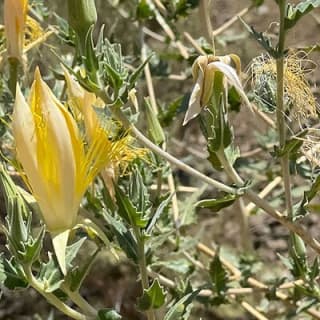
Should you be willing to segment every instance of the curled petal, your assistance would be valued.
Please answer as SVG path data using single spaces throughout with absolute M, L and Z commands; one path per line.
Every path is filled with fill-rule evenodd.
M 183 123 L 183 125 L 186 125 L 189 121 L 197 116 L 201 111 L 201 100 L 203 83 L 204 77 L 204 73 L 201 71 L 198 76 L 197 82 L 195 84 L 191 93 L 191 94 L 188 107 Z

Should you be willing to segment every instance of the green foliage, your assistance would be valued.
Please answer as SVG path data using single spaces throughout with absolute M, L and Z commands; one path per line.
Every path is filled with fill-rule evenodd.
M 227 207 L 233 204 L 237 197 L 236 195 L 229 194 L 217 199 L 208 199 L 200 200 L 200 201 L 196 203 L 196 207 L 203 208 L 209 208 L 214 212 L 218 212 L 222 209 Z
M 222 264 L 220 258 L 218 254 L 217 253 L 210 264 L 210 266 L 209 271 L 211 280 L 214 288 L 215 293 L 219 296 L 223 296 L 223 294 L 227 287 L 227 283 L 228 279 L 227 273 Z
M 199 290 L 197 290 L 187 294 L 179 300 L 172 305 L 166 314 L 163 320 L 177 320 L 175 319 L 187 320 L 189 317 L 192 306 L 192 302 L 195 298 L 199 292 Z
M 273 58 L 277 58 L 279 53 L 278 52 L 273 46 L 270 39 L 262 32 L 260 32 L 256 31 L 254 27 L 248 25 L 243 19 L 239 18 L 245 28 L 249 33 Z
M 115 310 L 109 309 L 101 309 L 103 310 L 99 310 L 96 320 L 119 320 L 123 319 Z
M 296 5 L 289 4 L 287 5 L 285 21 L 285 29 L 289 29 L 295 26 L 295 25 L 301 18 L 314 9 L 320 6 L 320 1 L 318 0 L 306 0 L 304 1 L 300 1 L 300 3 Z
M 163 288 L 159 283 L 157 279 L 153 281 L 153 282 L 149 288 L 144 290 L 142 297 L 139 298 L 138 306 L 140 310 L 145 311 L 145 310 L 154 309 L 160 308 L 165 302 L 165 292 Z

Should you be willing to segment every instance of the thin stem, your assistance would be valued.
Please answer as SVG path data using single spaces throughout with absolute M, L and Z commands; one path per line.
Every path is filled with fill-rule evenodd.
M 146 137 L 133 125 L 129 121 L 119 108 L 110 108 L 116 118 L 121 121 L 125 129 L 131 130 L 131 132 L 141 143 L 154 152 L 189 174 L 208 184 L 228 193 L 239 194 L 239 190 L 230 187 L 213 179 L 210 178 L 182 162 L 166 152 L 154 144 Z M 307 232 L 299 225 L 290 221 L 278 211 L 271 206 L 268 202 L 261 198 L 254 192 L 250 190 L 245 190 L 244 196 L 286 227 L 289 230 L 297 234 L 316 252 L 320 254 L 320 243 L 311 236 L 309 232 Z M 229 171 L 232 175 L 233 181 L 238 184 L 241 179 L 233 168 Z M 107 105 L 109 102 L 108 98 L 104 92 L 100 92 L 100 97 Z
M 211 0 L 200 0 L 199 7 L 199 11 L 200 19 L 203 25 L 204 32 L 206 35 L 207 40 L 209 44 L 212 44 L 213 54 L 215 54 L 215 50 L 214 37 L 212 31 L 212 27 L 210 13 L 210 8 Z
M 71 308 L 65 304 L 54 295 L 54 294 L 46 292 L 44 286 L 40 283 L 35 278 L 32 273 L 30 266 L 25 266 L 24 270 L 30 286 L 32 287 L 44 297 L 48 302 L 54 306 L 63 313 L 69 317 L 76 320 L 86 320 L 93 319 L 92 317 L 88 317 L 83 314 L 76 311 Z
M 129 121 L 120 109 L 116 108 L 112 108 L 112 111 L 115 117 L 122 122 L 123 126 L 127 129 L 144 145 L 152 151 L 159 155 L 175 166 L 193 176 L 209 184 L 216 188 L 231 194 L 239 194 L 239 190 L 235 188 L 230 187 L 207 176 L 203 174 L 179 160 L 162 149 L 153 143 L 146 137 L 132 124 Z M 104 95 L 99 96 L 104 100 Z
M 140 230 L 136 227 L 134 227 L 134 232 L 137 238 L 138 250 L 139 267 L 141 278 L 141 282 L 143 291 L 148 289 L 149 287 L 147 266 L 145 252 L 145 244 L 144 237 Z M 146 311 L 147 319 L 150 320 L 156 320 L 154 312 L 155 311 L 151 309 Z
M 285 30 L 284 25 L 286 5 L 286 0 L 279 1 L 280 17 L 280 27 L 279 36 L 278 51 L 279 57 L 276 61 L 277 75 L 277 109 L 276 113 L 279 138 L 280 148 L 283 148 L 286 142 L 287 137 L 287 133 L 285 119 L 284 94 L 284 56 L 283 56 L 285 44 Z M 289 158 L 288 154 L 282 155 L 281 162 L 282 172 L 284 183 L 287 216 L 291 219 L 293 218 L 291 187 L 291 183 L 289 165 Z
M 252 244 L 249 227 L 247 210 L 242 198 L 241 197 L 238 201 L 239 215 L 236 217 L 239 221 L 241 237 L 241 243 L 242 249 L 249 251 L 253 249 Z M 237 173 L 227 158 L 224 150 L 220 150 L 222 151 L 216 153 L 218 157 L 223 166 L 224 170 L 232 181 L 234 181 L 239 187 L 243 186 L 244 182 L 241 178 Z

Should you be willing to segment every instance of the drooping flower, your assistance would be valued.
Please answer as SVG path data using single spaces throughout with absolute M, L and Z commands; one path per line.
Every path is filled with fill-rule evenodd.
M 237 55 L 231 54 L 226 56 L 216 56 L 212 55 L 200 56 L 194 61 L 192 68 L 192 73 L 195 83 L 190 97 L 189 104 L 184 120 L 183 125 L 186 125 L 191 119 L 195 118 L 210 101 L 214 88 L 214 78 L 217 71 L 223 73 L 225 85 L 229 84 L 234 87 L 249 107 L 250 103 L 242 87 L 239 76 L 241 70 L 240 59 Z M 235 66 L 235 69 L 231 66 L 232 62 Z
M 7 43 L 7 53 L 9 58 L 15 58 L 21 61 L 23 52 L 24 40 L 24 33 L 27 16 L 28 0 L 4 0 L 4 16 L 5 32 Z
M 87 148 L 76 122 L 69 111 L 59 102 L 50 89 L 42 79 L 38 68 L 35 73 L 35 78 L 27 103 L 18 86 L 17 90 L 13 116 L 13 134 L 15 139 L 17 158 L 20 162 L 27 178 L 27 182 L 39 204 L 44 222 L 52 236 L 55 251 L 62 270 L 65 274 L 65 250 L 69 232 L 76 224 L 79 206 L 84 193 L 89 185 L 101 170 L 117 159 L 123 151 L 125 145 L 121 140 L 113 142 L 108 139 L 105 131 L 98 127 L 92 132 L 91 142 Z

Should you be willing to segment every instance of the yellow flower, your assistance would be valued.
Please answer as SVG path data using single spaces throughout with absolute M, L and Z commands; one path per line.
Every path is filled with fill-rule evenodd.
M 210 101 L 212 95 L 213 93 L 215 72 L 221 72 L 224 76 L 226 86 L 228 83 L 236 89 L 249 107 L 250 105 L 247 96 L 245 94 L 238 76 L 241 70 L 240 58 L 237 55 L 232 54 L 225 56 L 213 56 L 215 55 L 200 56 L 196 59 L 192 67 L 192 72 L 193 78 L 196 82 L 193 89 L 190 97 L 189 104 L 184 120 L 183 125 L 187 124 L 191 119 L 195 118 Z M 232 62 L 235 66 L 235 69 L 231 66 Z
M 107 139 L 105 131 L 98 127 L 92 132 L 91 142 L 87 149 L 75 121 L 69 112 L 57 99 L 42 79 L 38 68 L 35 73 L 35 79 L 31 89 L 29 99 L 27 103 L 18 86 L 13 116 L 13 133 L 16 145 L 17 158 L 21 163 L 31 190 L 38 202 L 41 210 L 43 219 L 53 238 L 53 244 L 62 270 L 65 274 L 65 249 L 70 229 L 76 225 L 79 206 L 84 193 L 89 185 L 100 171 L 102 169 L 119 157 L 124 147 L 123 141 L 112 142 Z
M 28 0 L 5 0 L 4 5 L 4 15 L 5 31 L 7 42 L 7 53 L 9 58 L 15 58 L 22 61 L 23 48 L 24 42 L 24 33 L 27 16 Z
M 116 180 L 119 173 L 117 169 L 120 167 L 125 171 L 126 166 L 135 159 L 143 157 L 146 153 L 146 149 L 137 148 L 133 147 L 133 138 L 128 134 L 126 134 L 122 137 L 117 137 L 115 132 L 119 128 L 118 124 L 109 118 L 100 119 L 94 107 L 104 107 L 103 102 L 94 94 L 87 91 L 81 87 L 79 83 L 72 78 L 66 68 L 63 68 L 68 90 L 69 105 L 75 113 L 80 113 L 83 118 L 85 129 L 89 144 L 92 144 L 93 135 L 97 128 L 105 133 L 105 138 L 112 142 L 110 143 L 121 143 L 123 146 L 122 152 L 118 153 L 111 163 L 102 171 L 102 176 L 107 187 L 109 187 L 109 192 L 113 195 L 113 186 L 112 181 Z

